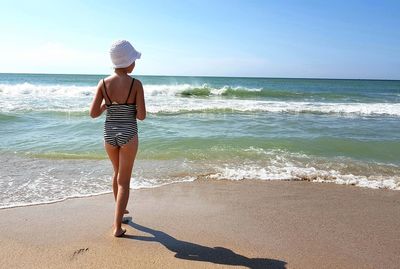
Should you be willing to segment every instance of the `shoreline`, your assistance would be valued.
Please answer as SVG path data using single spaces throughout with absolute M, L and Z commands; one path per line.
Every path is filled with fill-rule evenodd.
M 308 180 L 294 180 L 290 179 L 284 180 L 271 180 L 249 179 L 234 180 L 228 179 L 211 179 L 201 177 L 193 180 L 179 181 L 174 181 L 169 183 L 165 183 L 160 185 L 150 186 L 144 186 L 136 188 L 130 188 L 130 191 L 133 191 L 145 189 L 150 189 L 162 187 L 168 185 L 187 183 L 201 181 L 206 181 L 211 182 L 216 181 L 241 182 L 246 181 L 251 182 L 255 181 L 268 182 L 278 181 L 279 182 L 304 182 L 310 184 L 318 184 L 339 185 L 352 188 L 358 188 L 374 190 L 379 191 L 399 191 L 399 189 L 385 188 L 376 188 L 364 185 L 358 185 L 350 183 L 342 183 L 314 180 L 316 181 Z M 16 208 L 46 205 L 50 204 L 59 203 L 69 200 L 74 199 L 82 199 L 91 197 L 111 194 L 112 190 L 99 193 L 77 195 L 77 196 L 68 197 L 57 200 L 52 201 L 36 202 L 29 204 L 13 205 L 2 207 L 0 205 L 0 211 L 6 209 L 12 209 Z
M 303 182 L 309 184 L 338 185 L 350 188 L 357 188 L 368 189 L 378 191 L 399 191 L 399 189 L 372 187 L 368 185 L 359 185 L 351 183 L 342 183 L 325 181 L 299 180 L 288 179 L 286 180 L 271 180 L 249 179 L 234 180 L 230 179 L 212 179 L 205 177 L 201 177 L 193 180 L 175 181 L 169 183 L 165 183 L 160 185 L 150 186 L 143 186 L 136 188 L 130 188 L 131 192 L 132 191 L 147 189 L 159 188 L 164 186 L 178 184 L 194 182 L 202 181 L 213 182 L 223 181 L 232 182 L 251 182 L 255 181 L 266 182 Z M 3 207 L 0 206 L 0 211 L 6 209 L 12 209 L 16 208 L 46 205 L 50 204 L 59 203 L 69 200 L 74 199 L 81 199 L 93 197 L 98 196 L 111 194 L 112 190 L 101 192 L 100 193 L 86 194 L 63 198 L 58 200 L 50 201 L 36 202 L 28 204 L 14 205 L 7 206 Z
M 247 268 L 395 268 L 400 262 L 400 233 L 400 194 L 394 191 L 376 190 L 364 188 L 352 188 L 335 184 L 312 184 L 301 182 L 244 180 L 239 182 L 227 181 L 202 180 L 180 184 L 170 184 L 156 188 L 132 190 L 128 208 L 134 216 L 127 224 L 127 237 L 119 239 L 111 237 L 111 228 L 114 206 L 112 193 L 76 199 L 70 199 L 57 203 L 5 209 L 0 209 L 0 257 L 4 266 L 11 268 L 25 266 L 37 268 L 108 268 L 118 266 L 146 268 L 213 268 L 217 265 L 224 267 L 234 265 Z

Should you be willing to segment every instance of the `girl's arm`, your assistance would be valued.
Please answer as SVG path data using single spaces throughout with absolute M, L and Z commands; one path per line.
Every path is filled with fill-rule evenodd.
M 91 105 L 90 110 L 90 116 L 93 118 L 99 117 L 105 110 L 106 108 L 105 104 L 102 104 L 103 99 L 102 88 L 102 84 L 100 80 L 97 87 L 97 89 L 96 94 Z
M 137 113 L 136 118 L 140 120 L 144 120 L 146 117 L 146 109 L 145 104 L 144 93 L 142 83 L 138 80 L 137 80 L 139 83 L 137 91 L 136 99 Z

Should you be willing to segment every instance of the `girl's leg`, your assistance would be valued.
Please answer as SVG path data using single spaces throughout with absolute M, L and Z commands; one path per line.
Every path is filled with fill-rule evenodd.
M 134 162 L 136 155 L 138 147 L 138 140 L 137 136 L 125 145 L 119 149 L 119 167 L 117 180 L 118 188 L 117 194 L 115 215 L 114 224 L 114 235 L 118 235 L 122 233 L 121 223 L 124 212 L 128 202 L 129 196 L 130 181 Z
M 107 153 L 112 163 L 114 172 L 113 176 L 112 185 L 113 192 L 115 200 L 116 200 L 118 189 L 117 181 L 119 166 L 119 147 L 115 147 L 105 142 L 104 145 Z
M 119 166 L 119 152 L 120 148 L 119 147 L 115 147 L 105 142 L 104 145 L 105 148 L 110 160 L 111 160 L 113 166 L 114 174 L 113 173 L 112 187 L 115 201 L 116 201 L 118 192 L 118 186 L 117 182 Z M 125 209 L 124 214 L 128 214 L 130 212 L 129 211 Z

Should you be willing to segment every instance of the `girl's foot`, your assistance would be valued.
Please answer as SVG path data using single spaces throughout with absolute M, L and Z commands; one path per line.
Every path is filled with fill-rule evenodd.
M 129 214 L 129 211 L 125 209 L 124 212 L 124 214 Z
M 113 234 L 115 238 L 116 237 L 121 237 L 126 233 L 126 229 L 120 228 L 122 229 L 116 230 L 115 230 Z

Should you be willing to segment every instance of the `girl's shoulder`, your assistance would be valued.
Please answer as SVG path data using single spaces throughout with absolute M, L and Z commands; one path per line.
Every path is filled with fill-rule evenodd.
M 109 75 L 109 76 L 102 78 L 101 81 L 105 80 L 103 81 L 108 82 L 114 79 L 116 77 L 113 75 Z
M 142 82 L 138 79 L 134 77 L 133 76 L 134 82 L 134 84 L 137 86 L 142 87 Z
M 108 83 L 112 80 L 112 76 L 111 75 L 100 79 L 98 83 L 98 87 L 103 86 L 103 84 L 110 84 Z

